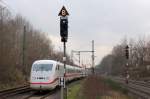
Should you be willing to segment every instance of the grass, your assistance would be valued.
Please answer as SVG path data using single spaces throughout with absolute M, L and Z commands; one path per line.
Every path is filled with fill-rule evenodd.
M 88 77 L 84 80 L 77 81 L 74 83 L 68 86 L 68 93 L 67 98 L 70 99 L 132 99 L 127 96 L 129 95 L 126 95 L 128 91 L 127 89 L 123 88 L 120 84 L 115 82 L 110 79 L 106 79 L 97 77 L 98 76 L 92 76 Z
M 68 93 L 67 98 L 70 99 L 81 99 L 83 98 L 79 98 L 79 95 L 80 91 L 82 84 L 81 86 L 81 81 L 78 81 L 70 85 L 68 89 Z
M 125 88 L 121 86 L 122 85 L 118 83 L 113 81 L 110 79 L 105 79 L 104 81 L 107 85 L 113 89 L 113 90 L 122 92 L 123 94 L 127 94 L 128 92 L 129 91 Z

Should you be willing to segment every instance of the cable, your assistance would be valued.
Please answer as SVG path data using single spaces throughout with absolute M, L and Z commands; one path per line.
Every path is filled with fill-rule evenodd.
M 7 3 L 2 0 L 0 0 L 0 1 L 3 5 L 5 7 L 9 10 L 11 11 L 9 12 L 14 12 L 15 15 L 16 13 L 14 9 L 11 8 L 13 7 L 10 7 Z

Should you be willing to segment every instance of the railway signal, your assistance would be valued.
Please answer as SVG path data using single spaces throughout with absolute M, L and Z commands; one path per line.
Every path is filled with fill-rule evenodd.
M 69 14 L 65 7 L 63 6 L 61 10 L 58 15 L 58 16 L 62 16 L 60 18 L 60 31 L 61 41 L 63 42 L 67 42 L 68 34 L 68 17 L 67 17 Z
M 64 72 L 63 77 L 60 78 L 64 80 L 61 81 L 63 81 L 63 85 L 61 87 L 61 99 L 65 99 L 63 98 L 67 99 L 67 94 L 66 81 L 66 77 L 65 79 L 66 73 L 66 44 L 68 37 L 68 17 L 67 17 L 69 14 L 65 7 L 63 6 L 58 15 L 59 17 L 60 15 L 60 30 L 61 42 L 63 42 L 64 48 L 64 55 L 63 59 L 64 63 Z
M 125 48 L 125 53 L 126 59 L 129 59 L 129 48 L 128 44 Z
M 68 19 L 66 18 L 61 18 L 60 21 L 60 29 L 61 41 L 63 42 L 67 42 L 68 34 Z

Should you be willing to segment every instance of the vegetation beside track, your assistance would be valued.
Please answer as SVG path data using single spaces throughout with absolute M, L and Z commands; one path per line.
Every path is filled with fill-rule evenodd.
M 85 79 L 81 81 L 79 81 L 70 86 L 68 90 L 68 99 L 133 99 L 127 95 L 127 93 L 128 91 L 119 84 L 109 79 L 105 79 L 101 77 L 97 76 L 93 75 L 95 76 L 90 76 Z
M 28 82 L 29 80 L 30 73 L 32 64 L 35 60 L 46 59 L 56 60 L 62 62 L 63 62 L 63 53 L 62 51 L 58 51 L 54 49 L 54 44 L 51 40 L 52 37 L 51 37 L 42 31 L 39 30 L 34 28 L 28 20 L 24 17 L 19 14 L 14 15 L 10 12 L 8 8 L 2 5 L 0 5 L 0 53 L 0 90 L 2 90 L 16 87 L 19 85 L 23 85 L 23 84 Z M 66 56 L 66 62 L 69 66 L 69 64 L 73 65 L 74 63 L 70 60 L 69 55 L 68 53 Z
M 68 97 L 67 95 L 68 99 L 82 99 L 81 93 L 83 93 L 81 91 L 83 82 L 85 81 L 82 80 L 80 80 L 76 82 L 70 85 L 69 84 L 68 91 Z
M 104 79 L 104 82 L 113 90 L 122 92 L 123 94 L 127 94 L 128 92 L 128 90 L 126 88 L 122 87 L 120 83 L 115 82 L 110 79 Z

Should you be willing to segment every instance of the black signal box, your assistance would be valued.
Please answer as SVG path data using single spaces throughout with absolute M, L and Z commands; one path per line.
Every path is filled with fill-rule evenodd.
M 63 42 L 67 42 L 68 34 L 68 19 L 66 18 L 60 18 L 60 31 L 61 41 Z
M 125 53 L 126 59 L 129 59 L 129 48 L 128 44 L 125 48 Z

